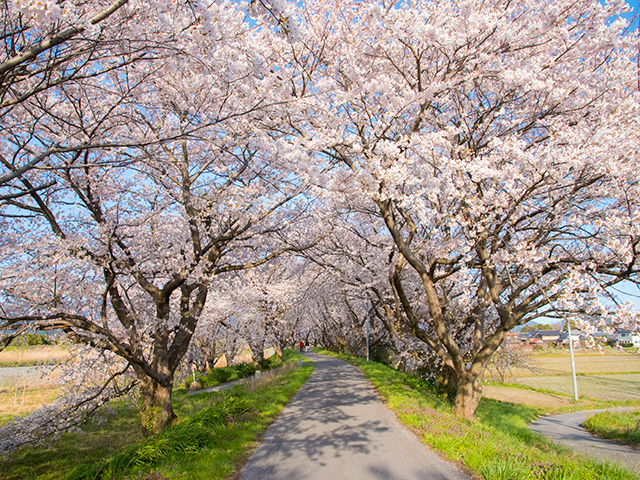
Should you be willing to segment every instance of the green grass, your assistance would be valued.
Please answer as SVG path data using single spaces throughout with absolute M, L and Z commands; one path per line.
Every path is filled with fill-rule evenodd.
M 600 437 L 613 440 L 627 445 L 640 446 L 640 410 L 626 412 L 602 412 L 586 420 L 583 425 L 587 430 Z
M 102 425 L 87 424 L 83 428 L 85 434 L 65 434 L 59 440 L 43 446 L 22 449 L 0 463 L 0 480 L 87 479 L 122 479 L 126 477 L 133 479 L 221 479 L 234 472 L 257 444 L 257 440 L 310 375 L 314 367 L 308 363 L 302 368 L 289 367 L 270 375 L 265 373 L 257 382 L 234 387 L 227 391 L 189 395 L 186 389 L 174 390 L 173 402 L 178 421 L 158 435 L 144 439 L 141 431 L 139 414 L 132 404 L 117 405 L 118 415 L 113 415 Z M 284 361 L 295 362 L 299 356 L 294 352 L 286 352 Z
M 531 407 L 483 399 L 477 411 L 478 420 L 472 423 L 461 420 L 451 414 L 451 405 L 436 395 L 428 384 L 412 376 L 404 374 L 384 365 L 322 351 L 323 353 L 341 358 L 358 366 L 378 390 L 390 409 L 396 413 L 399 419 L 416 433 L 423 442 L 442 452 L 451 459 L 463 463 L 465 467 L 486 480 L 527 479 L 560 480 L 638 480 L 636 475 L 615 465 L 599 463 L 583 455 L 575 453 L 556 445 L 528 429 L 528 423 L 540 416 L 543 411 Z
M 140 426 L 140 418 L 136 408 L 129 404 L 122 402 L 114 406 L 116 414 L 109 417 L 107 422 L 97 425 L 90 422 L 83 427 L 83 434 L 70 433 L 62 435 L 58 441 L 48 441 L 42 446 L 24 448 L 0 462 L 0 480 L 26 480 L 37 479 L 41 480 L 58 479 L 64 479 L 68 473 L 78 466 L 88 461 L 96 461 L 118 451 L 123 444 L 136 445 L 142 442 L 143 438 Z

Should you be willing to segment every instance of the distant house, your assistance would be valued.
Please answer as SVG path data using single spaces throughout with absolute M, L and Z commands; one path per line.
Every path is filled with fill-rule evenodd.
M 543 331 L 538 331 L 534 333 L 534 338 L 538 339 L 546 343 L 552 342 L 556 342 L 560 341 L 564 333 L 556 330 L 541 330 Z
M 518 333 L 512 332 L 507 332 L 504 339 L 503 343 L 503 347 L 508 348 L 517 347 L 515 346 L 520 346 L 521 343 L 520 338 Z
M 597 332 L 591 333 L 590 335 L 594 340 L 597 343 L 602 344 L 606 344 L 614 341 L 614 336 L 611 334 L 599 331 Z
M 529 350 L 533 348 L 528 342 L 527 334 L 518 333 L 511 331 L 506 333 L 505 338 L 502 345 L 504 349 L 527 349 Z
M 535 333 L 536 332 L 521 332 L 517 334 L 521 342 L 526 343 L 528 343 L 533 337 Z
M 630 344 L 636 347 L 640 347 L 640 332 L 635 332 L 623 329 L 616 329 L 614 335 L 614 339 L 621 344 Z
M 583 332 L 579 330 L 573 330 L 572 328 L 571 333 L 571 339 L 573 343 L 573 345 L 579 345 L 584 338 L 586 338 L 586 334 Z M 564 333 L 562 338 L 560 342 L 563 345 L 569 345 L 569 335 L 568 333 Z

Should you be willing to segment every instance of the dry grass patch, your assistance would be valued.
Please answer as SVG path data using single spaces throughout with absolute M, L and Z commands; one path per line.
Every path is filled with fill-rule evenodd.
M 608 353 L 603 355 L 575 355 L 576 372 L 589 375 L 613 374 L 636 373 L 640 372 L 640 356 L 623 353 Z M 534 366 L 542 373 L 548 375 L 562 375 L 571 373 L 571 366 L 569 354 L 562 357 L 534 357 Z
M 619 375 L 581 375 L 577 377 L 578 389 L 579 395 L 602 400 L 621 401 L 636 400 L 640 399 L 640 374 L 623 374 Z M 536 389 L 543 389 L 573 395 L 573 386 L 571 376 L 542 376 L 538 377 L 524 378 L 517 382 Z
M 58 395 L 60 389 L 56 387 L 32 389 L 19 387 L 20 388 L 0 388 L 0 424 L 5 423 L 16 416 L 23 416 L 39 408 L 44 404 L 49 404 L 53 402 Z
M 65 360 L 70 358 L 70 353 L 65 347 L 54 345 L 39 345 L 37 346 L 9 347 L 0 352 L 0 364 L 14 364 L 40 362 L 48 362 L 58 360 Z
M 527 405 L 538 408 L 554 408 L 569 407 L 574 403 L 572 397 L 556 395 L 519 388 L 493 385 L 483 385 L 483 397 L 500 401 Z

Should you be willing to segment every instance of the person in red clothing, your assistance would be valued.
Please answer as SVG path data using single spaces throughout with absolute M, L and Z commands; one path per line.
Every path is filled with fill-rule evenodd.
M 300 352 L 301 354 L 304 350 L 304 344 L 301 340 L 299 344 Z

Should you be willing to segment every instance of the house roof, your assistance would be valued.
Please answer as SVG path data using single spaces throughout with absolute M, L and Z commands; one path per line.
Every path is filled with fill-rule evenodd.
M 546 336 L 558 336 L 562 335 L 563 332 L 556 330 L 543 330 L 535 332 L 535 335 Z

